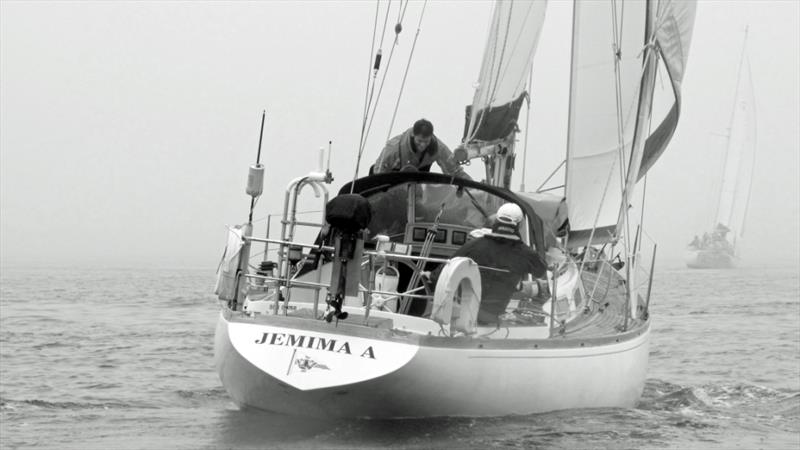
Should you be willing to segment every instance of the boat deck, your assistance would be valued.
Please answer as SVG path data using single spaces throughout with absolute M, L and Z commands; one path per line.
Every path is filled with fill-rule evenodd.
M 626 303 L 625 280 L 615 271 L 607 268 L 599 273 L 584 271 L 582 277 L 587 298 L 582 303 L 584 308 L 578 317 L 567 323 L 563 335 L 570 338 L 586 338 L 598 336 L 606 336 L 624 332 L 626 328 L 627 307 Z M 635 328 L 644 324 L 645 320 L 628 318 L 627 329 Z M 643 309 L 640 297 L 639 311 Z
M 557 338 L 576 339 L 609 338 L 640 327 L 647 322 L 642 319 L 628 319 L 626 328 L 626 303 L 625 280 L 619 273 L 608 266 L 602 266 L 603 270 L 596 272 L 585 270 L 581 275 L 584 290 L 576 292 L 576 309 L 566 323 L 555 326 L 552 335 Z M 402 315 L 373 309 L 367 314 L 362 307 L 346 306 L 342 309 L 348 312 L 350 316 L 342 323 L 366 329 L 392 330 L 402 333 L 441 336 L 444 332 L 441 325 L 425 317 Z M 514 315 L 515 313 L 506 314 L 499 325 L 478 326 L 476 337 L 494 340 L 517 339 L 546 339 L 551 336 L 550 328 L 544 317 L 550 311 L 542 311 L 540 306 L 533 306 L 533 316 Z M 314 320 L 321 320 L 325 306 L 321 305 L 316 314 L 309 303 L 294 303 L 287 313 L 279 314 L 290 317 Z M 262 311 L 271 316 L 272 306 Z M 639 311 L 643 311 L 643 302 L 640 297 Z

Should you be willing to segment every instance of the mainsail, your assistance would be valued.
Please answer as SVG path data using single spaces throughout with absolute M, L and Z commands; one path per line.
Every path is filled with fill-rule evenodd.
M 472 105 L 467 106 L 466 112 L 463 145 L 455 150 L 456 160 L 465 161 L 484 156 L 487 183 L 508 188 L 514 163 L 514 137 L 518 127 L 517 121 L 521 107 L 528 95 L 525 88 L 544 19 L 546 6 L 546 0 L 530 1 L 503 0 L 495 3 L 477 86 Z
M 489 142 L 504 139 L 516 130 L 519 111 L 526 96 L 525 87 L 545 15 L 546 0 L 534 1 L 521 1 L 508 0 L 496 2 L 490 25 L 489 34 L 484 52 L 479 78 L 472 105 L 467 107 L 464 142 Z
M 567 140 L 566 196 L 570 226 L 569 247 L 608 242 L 617 238 L 626 206 L 632 196 L 636 181 L 649 167 L 664 147 L 674 131 L 679 109 L 680 85 L 686 63 L 694 16 L 694 4 L 669 0 L 650 0 L 638 2 L 576 2 L 574 7 L 569 122 Z M 672 80 L 676 101 L 671 112 L 653 134 L 659 136 L 645 145 L 647 127 L 650 119 L 657 55 L 661 57 Z
M 749 61 L 745 50 L 743 49 L 740 65 L 733 112 L 731 117 L 726 156 L 716 220 L 714 225 L 721 224 L 733 231 L 734 235 L 738 237 L 742 236 L 749 202 L 752 180 L 752 175 L 756 143 L 756 128 L 755 103 Z

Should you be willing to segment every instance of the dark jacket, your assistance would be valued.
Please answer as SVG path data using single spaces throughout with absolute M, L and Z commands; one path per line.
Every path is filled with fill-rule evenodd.
M 403 133 L 389 140 L 372 168 L 372 173 L 376 174 L 400 170 L 407 166 L 412 166 L 421 171 L 429 172 L 433 162 L 437 163 L 445 174 L 458 176 L 464 178 L 471 179 L 455 161 L 449 148 L 434 135 L 430 145 L 423 151 L 416 151 L 413 145 L 413 129 L 411 127 Z
M 479 316 L 479 322 L 486 323 L 496 322 L 499 315 L 503 313 L 519 283 L 527 274 L 531 274 L 536 278 L 545 278 L 547 269 L 546 265 L 535 251 L 521 241 L 488 235 L 468 242 L 456 251 L 453 257 L 462 256 L 471 258 L 480 266 L 506 270 L 504 272 L 484 269 L 480 269 L 482 294 Z

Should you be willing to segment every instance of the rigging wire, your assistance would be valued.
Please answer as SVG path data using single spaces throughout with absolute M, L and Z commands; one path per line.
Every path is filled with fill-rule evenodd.
M 541 28 L 536 32 L 537 36 L 533 42 L 535 46 L 527 49 L 522 49 L 530 54 L 531 70 L 533 70 L 533 59 L 535 58 L 535 54 L 534 50 L 538 43 L 539 36 L 541 32 Z M 533 2 L 531 2 L 528 11 L 525 16 L 525 18 L 520 26 L 521 29 L 526 29 L 529 27 L 528 23 L 530 19 L 530 16 L 533 11 Z M 522 33 L 518 33 L 518 38 L 512 51 L 513 55 L 516 51 L 518 42 L 522 39 Z M 516 82 L 516 86 L 519 86 L 524 80 L 524 73 L 520 74 L 520 79 Z
M 549 189 L 543 191 L 542 188 L 548 183 L 561 167 L 565 165 L 567 161 L 565 158 L 550 174 L 541 184 L 536 190 L 535 192 L 546 192 L 544 191 L 555 189 L 553 188 L 547 188 Z M 562 187 L 564 186 L 559 186 Z
M 398 25 L 401 25 L 405 15 L 409 1 L 410 0 L 405 0 L 405 5 L 403 5 L 403 0 L 400 0 L 400 7 L 398 10 L 398 17 L 397 21 Z M 398 33 L 402 30 L 398 31 L 397 29 L 397 25 L 396 28 L 396 33 Z
M 513 3 L 509 3 L 509 7 L 503 39 L 499 61 L 496 69 L 496 73 L 493 79 L 493 84 L 492 91 L 487 100 L 486 107 L 490 107 L 491 103 L 495 100 L 500 79 L 501 72 L 505 58 L 506 48 L 508 41 L 510 30 L 511 16 L 512 18 Z
M 748 193 L 742 218 L 742 222 L 739 224 L 741 230 L 736 233 L 741 237 L 743 236 L 752 192 L 753 178 L 752 173 L 756 160 L 756 152 L 752 150 L 751 169 L 751 174 L 748 189 Z M 750 107 L 752 110 L 753 125 L 752 126 L 753 138 L 754 146 L 757 141 L 757 129 L 756 112 L 755 110 L 756 106 L 754 101 L 751 101 Z M 749 62 L 749 58 L 747 58 L 747 64 L 746 64 L 748 75 L 750 92 L 753 92 L 751 69 Z
M 528 91 L 526 96 L 527 102 L 526 116 L 525 133 L 525 137 L 523 149 L 523 156 L 521 180 L 520 187 L 520 191 L 523 192 L 525 191 L 525 180 L 526 168 L 527 154 L 529 138 L 529 130 L 531 99 L 530 94 L 532 87 L 532 75 L 533 69 L 531 65 L 531 69 L 529 72 Z
M 640 217 L 639 226 L 643 234 L 647 234 L 644 231 L 644 223 L 645 209 L 646 199 L 648 174 L 645 172 L 643 183 L 641 203 L 641 210 Z M 652 121 L 651 119 L 647 125 L 648 131 L 647 136 L 652 135 Z M 641 239 L 639 242 L 639 248 L 643 247 Z M 638 250 L 634 249 L 634 253 Z
M 620 66 L 620 61 L 622 57 L 621 50 L 622 40 L 622 17 L 617 18 L 617 1 L 611 1 L 612 13 L 612 21 L 614 60 L 615 88 L 616 116 L 617 116 L 617 135 L 619 147 L 618 155 L 620 167 L 619 175 L 620 181 L 620 188 L 624 190 L 624 156 L 625 148 L 623 124 L 624 118 L 622 111 L 622 92 Z
M 476 114 L 485 109 L 491 104 L 491 101 L 488 89 L 480 90 L 484 87 L 479 84 L 474 97 L 472 107 L 470 111 L 470 123 L 467 132 L 464 137 L 463 143 L 471 142 L 474 138 L 483 121 L 485 114 L 482 112 L 476 120 Z M 490 54 L 487 46 L 487 52 L 483 57 L 479 81 L 487 76 L 486 84 L 490 85 L 496 81 L 491 78 L 491 73 L 494 67 L 498 51 L 498 38 L 500 34 L 500 16 L 491 18 L 489 34 L 493 48 Z M 484 106 L 475 111 L 475 107 L 481 104 Z M 489 57 L 489 64 L 486 63 Z M 482 94 L 485 100 L 479 95 Z
M 621 151 L 619 159 L 614 159 L 609 171 L 608 175 L 597 210 L 586 247 L 590 247 L 594 236 L 608 189 L 611 183 L 611 179 L 616 168 L 617 160 L 622 166 L 622 158 L 621 154 L 624 150 L 624 142 L 622 128 L 622 119 L 621 106 L 622 102 L 621 95 L 621 79 L 619 71 L 619 59 L 621 54 L 619 47 L 619 37 L 622 31 L 618 31 L 619 24 L 617 19 L 616 6 L 616 1 L 612 1 L 612 22 L 614 59 L 615 85 L 615 96 L 617 108 L 617 125 L 618 139 Z M 579 267 L 579 276 L 582 275 L 584 265 L 582 261 Z
M 375 62 L 373 68 L 373 78 L 368 109 L 365 113 L 365 122 L 371 106 L 373 113 L 377 105 L 377 98 L 373 105 L 372 96 L 374 92 L 376 76 L 380 68 L 382 57 L 382 53 L 390 9 L 391 9 L 391 0 L 388 0 L 381 36 L 380 42 L 378 46 L 378 50 L 375 57 Z M 363 134 L 360 144 L 360 151 L 363 147 L 363 141 L 367 138 Z
M 381 39 L 378 50 L 375 55 L 375 59 L 374 63 L 371 67 L 372 74 L 371 87 L 369 85 L 369 76 L 368 79 L 368 90 L 369 92 L 368 99 L 365 103 L 365 107 L 362 121 L 361 134 L 355 174 L 353 180 L 357 178 L 358 171 L 360 164 L 361 155 L 363 151 L 363 143 L 365 140 L 365 129 L 373 96 L 374 95 L 375 83 L 380 66 L 382 55 L 382 46 L 385 35 L 389 12 L 390 10 L 391 0 L 389 0 L 385 16 Z M 376 15 L 374 24 L 373 39 L 373 46 L 371 50 L 374 50 L 374 38 L 377 27 L 377 22 L 378 12 L 380 4 L 380 0 L 378 0 L 376 6 Z M 351 193 L 353 192 L 354 186 L 354 182 L 351 185 Z M 370 62 L 372 60 L 370 54 Z
M 528 9 L 519 25 L 515 28 L 517 31 L 513 47 L 511 48 L 509 58 L 513 58 L 518 52 L 519 45 L 523 38 L 524 33 L 519 30 L 526 30 L 529 26 L 528 24 L 535 2 L 528 2 Z M 502 83 L 509 72 L 510 65 L 506 65 L 498 78 L 497 82 L 498 84 Z M 519 89 L 520 85 L 524 82 L 525 75 L 524 70 L 515 82 L 515 89 Z M 522 49 L 529 57 L 532 61 L 534 53 L 532 48 Z M 510 33 L 510 21 L 507 33 Z
M 733 97 L 734 103 L 732 108 L 726 136 L 726 148 L 724 162 L 722 166 L 722 180 L 720 184 L 720 192 L 714 221 L 718 222 L 725 185 L 725 180 L 727 173 L 727 167 L 730 154 L 730 144 L 732 131 L 732 127 L 735 116 L 739 94 L 739 86 L 741 82 L 741 78 L 744 67 L 746 52 L 745 54 L 748 29 L 746 27 L 745 32 L 737 75 L 737 79 Z M 733 219 L 733 208 L 729 208 L 728 215 L 725 219 L 727 223 L 725 225 L 730 227 Z M 734 193 L 737 191 L 734 185 Z M 716 226 L 715 222 L 712 226 Z
M 409 56 L 401 84 L 401 85 L 397 100 L 389 127 L 388 135 L 391 136 L 392 131 L 397 112 L 402 95 L 414 52 L 420 31 L 422 20 L 423 19 L 428 0 L 424 1 L 418 24 L 418 25 Z
M 393 0 L 388 0 L 386 13 L 385 15 L 383 27 L 380 44 L 379 43 L 379 48 L 382 48 L 383 46 L 384 41 L 385 37 L 386 29 L 388 22 L 389 13 L 391 8 L 391 1 Z
M 376 7 L 373 30 L 372 40 L 368 60 L 367 83 L 365 88 L 364 107 L 361 130 L 360 143 L 364 138 L 365 128 L 369 107 L 370 76 L 370 72 L 372 71 L 373 63 L 373 55 L 375 48 L 375 41 L 377 30 L 378 17 L 380 4 L 380 0 L 376 0 Z
M 398 22 L 395 27 L 395 37 L 384 71 L 376 99 L 370 116 L 368 125 L 359 148 L 359 161 L 360 163 L 360 158 L 366 146 L 366 142 L 370 133 L 373 121 L 377 110 L 377 106 L 380 100 L 384 85 L 393 56 L 395 50 L 399 42 L 399 34 L 402 30 L 402 22 Z M 357 176 L 359 163 L 357 163 L 356 177 Z M 391 138 L 389 137 L 387 137 L 387 141 Z M 402 15 L 404 15 L 404 11 L 402 11 Z
M 508 46 L 511 34 L 513 3 L 509 3 L 505 18 L 505 26 L 503 30 L 502 43 L 500 45 L 501 23 L 500 17 L 490 25 L 491 31 L 493 47 L 490 58 L 485 54 L 484 63 L 488 60 L 492 63 L 482 69 L 481 76 L 489 75 L 486 84 L 487 88 L 481 92 L 477 92 L 470 113 L 470 122 L 462 143 L 473 142 L 487 114 L 492 109 L 492 105 L 497 99 L 497 92 L 509 71 L 509 65 L 507 61 L 519 54 L 519 46 L 522 39 L 523 33 L 516 33 L 512 48 Z M 514 29 L 524 29 L 530 20 L 531 14 L 533 10 L 533 3 L 528 3 L 528 7 L 520 24 Z M 514 87 L 515 91 L 524 90 L 525 70 L 515 82 Z M 530 88 L 526 96 L 528 109 L 526 118 L 530 117 Z M 525 167 L 523 162 L 523 171 L 522 190 L 524 190 Z M 526 150 L 527 152 L 527 132 L 528 126 L 526 122 Z M 531 52 L 532 49 L 522 49 Z
M 626 270 L 626 279 L 631 280 L 631 271 L 630 264 L 632 261 L 631 257 L 630 236 L 630 229 L 627 211 L 628 205 L 627 193 L 625 191 L 625 177 L 626 169 L 624 163 L 625 144 L 622 126 L 623 120 L 621 90 L 621 79 L 619 63 L 621 59 L 622 31 L 623 16 L 617 21 L 617 2 L 612 0 L 612 14 L 614 37 L 615 56 L 614 61 L 616 100 L 618 141 L 620 146 L 618 154 L 620 166 L 619 172 L 621 195 L 620 213 L 625 224 L 625 229 L 623 242 L 626 255 L 627 262 L 625 266 Z M 625 326 L 627 328 L 628 319 L 630 311 L 630 295 L 626 295 L 626 303 Z M 624 14 L 624 6 L 623 4 L 621 14 Z M 632 292 L 629 285 L 628 292 Z M 619 215 L 617 220 L 619 223 Z
M 627 219 L 627 200 L 625 197 L 625 167 L 624 163 L 625 145 L 623 125 L 624 117 L 622 111 L 622 92 L 620 67 L 623 24 L 624 17 L 618 17 L 616 1 L 612 1 L 612 25 L 614 45 L 615 100 L 616 104 L 617 126 L 617 133 L 619 148 L 617 155 L 619 160 L 619 172 L 620 192 L 622 193 L 621 212 L 625 218 L 625 236 L 624 240 L 626 253 L 630 252 L 629 237 L 629 229 Z M 602 209 L 602 201 L 600 207 Z

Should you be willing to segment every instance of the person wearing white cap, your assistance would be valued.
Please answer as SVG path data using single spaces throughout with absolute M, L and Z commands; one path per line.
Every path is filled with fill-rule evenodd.
M 491 233 L 466 243 L 456 251 L 453 257 L 461 256 L 470 258 L 480 266 L 499 270 L 480 269 L 481 277 L 482 297 L 477 322 L 482 325 L 498 323 L 498 317 L 504 313 L 513 293 L 527 274 L 531 274 L 536 278 L 545 278 L 547 268 L 545 263 L 538 254 L 522 241 L 519 232 L 519 226 L 525 216 L 519 206 L 513 203 L 506 203 L 498 209 Z

